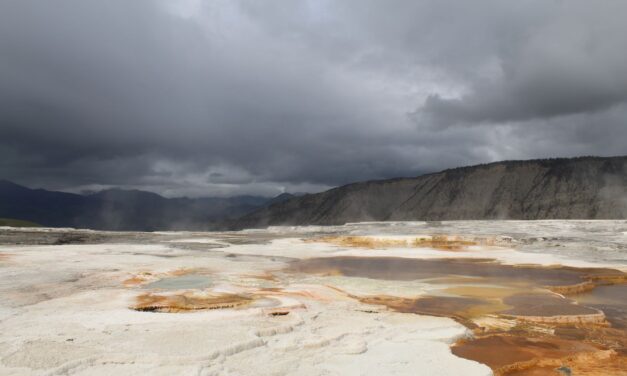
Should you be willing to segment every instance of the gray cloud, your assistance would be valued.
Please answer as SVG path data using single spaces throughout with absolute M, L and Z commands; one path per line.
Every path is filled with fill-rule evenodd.
M 624 63 L 626 55 L 619 46 L 627 46 L 627 28 L 621 14 L 627 13 L 627 2 L 607 2 L 598 7 L 587 3 L 577 2 L 549 3 L 550 18 L 516 38 L 517 44 L 503 49 L 498 54 L 502 73 L 488 80 L 475 80 L 469 87 L 470 92 L 458 98 L 445 99 L 436 94 L 429 96 L 421 110 L 434 117 L 441 124 L 486 122 L 497 123 L 535 119 L 539 119 L 601 111 L 627 101 L 627 67 Z
M 503 159 L 626 153 L 627 78 L 626 57 L 627 27 L 621 18 L 627 7 L 623 2 L 545 1 L 502 2 L 494 1 L 286 1 L 106 1 L 59 0 L 53 3 L 30 0 L 9 0 L 0 3 L 0 177 L 50 188 L 72 190 L 117 186 L 151 189 L 169 195 L 223 195 L 253 193 L 272 195 L 284 191 L 314 191 L 357 180 L 415 175 L 454 166 Z

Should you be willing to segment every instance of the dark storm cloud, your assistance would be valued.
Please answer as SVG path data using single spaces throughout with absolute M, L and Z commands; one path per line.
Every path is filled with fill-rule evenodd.
M 627 12 L 625 2 L 541 1 L 504 2 L 500 1 L 228 1 L 54 1 L 8 0 L 0 3 L 0 176 L 28 184 L 74 190 L 111 186 L 139 187 L 169 194 L 205 195 L 317 190 L 355 180 L 412 175 L 458 165 L 503 159 L 592 154 L 625 154 L 627 81 L 626 55 L 627 27 L 621 18 Z

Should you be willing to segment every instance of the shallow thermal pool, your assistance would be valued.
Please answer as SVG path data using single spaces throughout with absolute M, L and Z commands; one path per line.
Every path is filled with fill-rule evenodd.
M 144 285 L 143 288 L 148 289 L 163 289 L 168 290 L 191 289 L 204 289 L 209 287 L 212 285 L 212 281 L 210 277 L 204 275 L 190 274 L 186 275 L 167 277 L 158 280 Z

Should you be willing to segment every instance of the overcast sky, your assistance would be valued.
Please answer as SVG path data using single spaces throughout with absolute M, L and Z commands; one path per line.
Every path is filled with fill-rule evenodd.
M 625 155 L 627 146 L 627 1 L 391 0 L 211 0 L 97 0 L 1 0 L 0 5 L 0 177 L 31 186 L 74 191 L 114 186 L 151 190 L 170 196 L 204 196 L 316 191 L 353 181 L 417 175 L 451 167 L 502 160 L 587 155 Z

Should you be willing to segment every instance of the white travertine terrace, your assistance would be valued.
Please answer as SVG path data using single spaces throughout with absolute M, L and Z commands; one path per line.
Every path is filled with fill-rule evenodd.
M 309 240 L 312 234 L 346 233 L 395 239 L 434 231 L 417 224 L 372 224 L 339 226 L 332 228 L 275 228 L 235 233 L 162 233 L 140 244 L 126 243 L 0 246 L 0 375 L 387 375 L 492 375 L 490 368 L 482 364 L 454 356 L 449 346 L 459 338 L 470 335 L 468 329 L 451 319 L 395 312 L 349 299 L 342 291 L 352 294 L 385 294 L 399 296 L 417 296 L 444 288 L 417 281 L 388 281 L 338 276 L 292 275 L 283 271 L 290 259 L 337 256 L 375 256 L 425 258 L 493 258 L 504 263 L 583 266 L 609 266 L 625 269 L 625 263 L 612 264 L 603 258 L 582 260 L 564 250 L 551 250 L 541 255 L 537 249 L 513 249 L 514 245 L 474 246 L 463 252 L 444 251 L 424 247 L 372 249 L 349 248 Z M 139 295 L 151 292 L 146 286 L 150 281 L 185 273 L 198 273 L 211 279 L 210 292 L 262 296 L 261 303 L 232 309 L 201 310 L 183 313 L 142 312 L 131 309 Z M 446 223 L 443 231 L 459 234 L 474 234 L 508 235 L 554 232 L 535 222 L 510 223 L 510 231 L 505 231 L 507 223 L 483 222 Z M 586 228 L 586 223 L 545 221 L 562 236 Z M 611 226 L 624 230 L 615 232 L 616 238 L 623 237 L 627 226 L 624 221 L 613 221 Z M 165 295 L 190 290 L 182 285 L 179 290 L 161 291 Z M 209 244 L 220 246 L 203 250 L 201 246 Z M 263 305 L 270 300 L 275 304 L 271 308 Z M 249 241 L 239 245 L 233 239 Z M 599 234 L 591 233 L 593 242 Z

